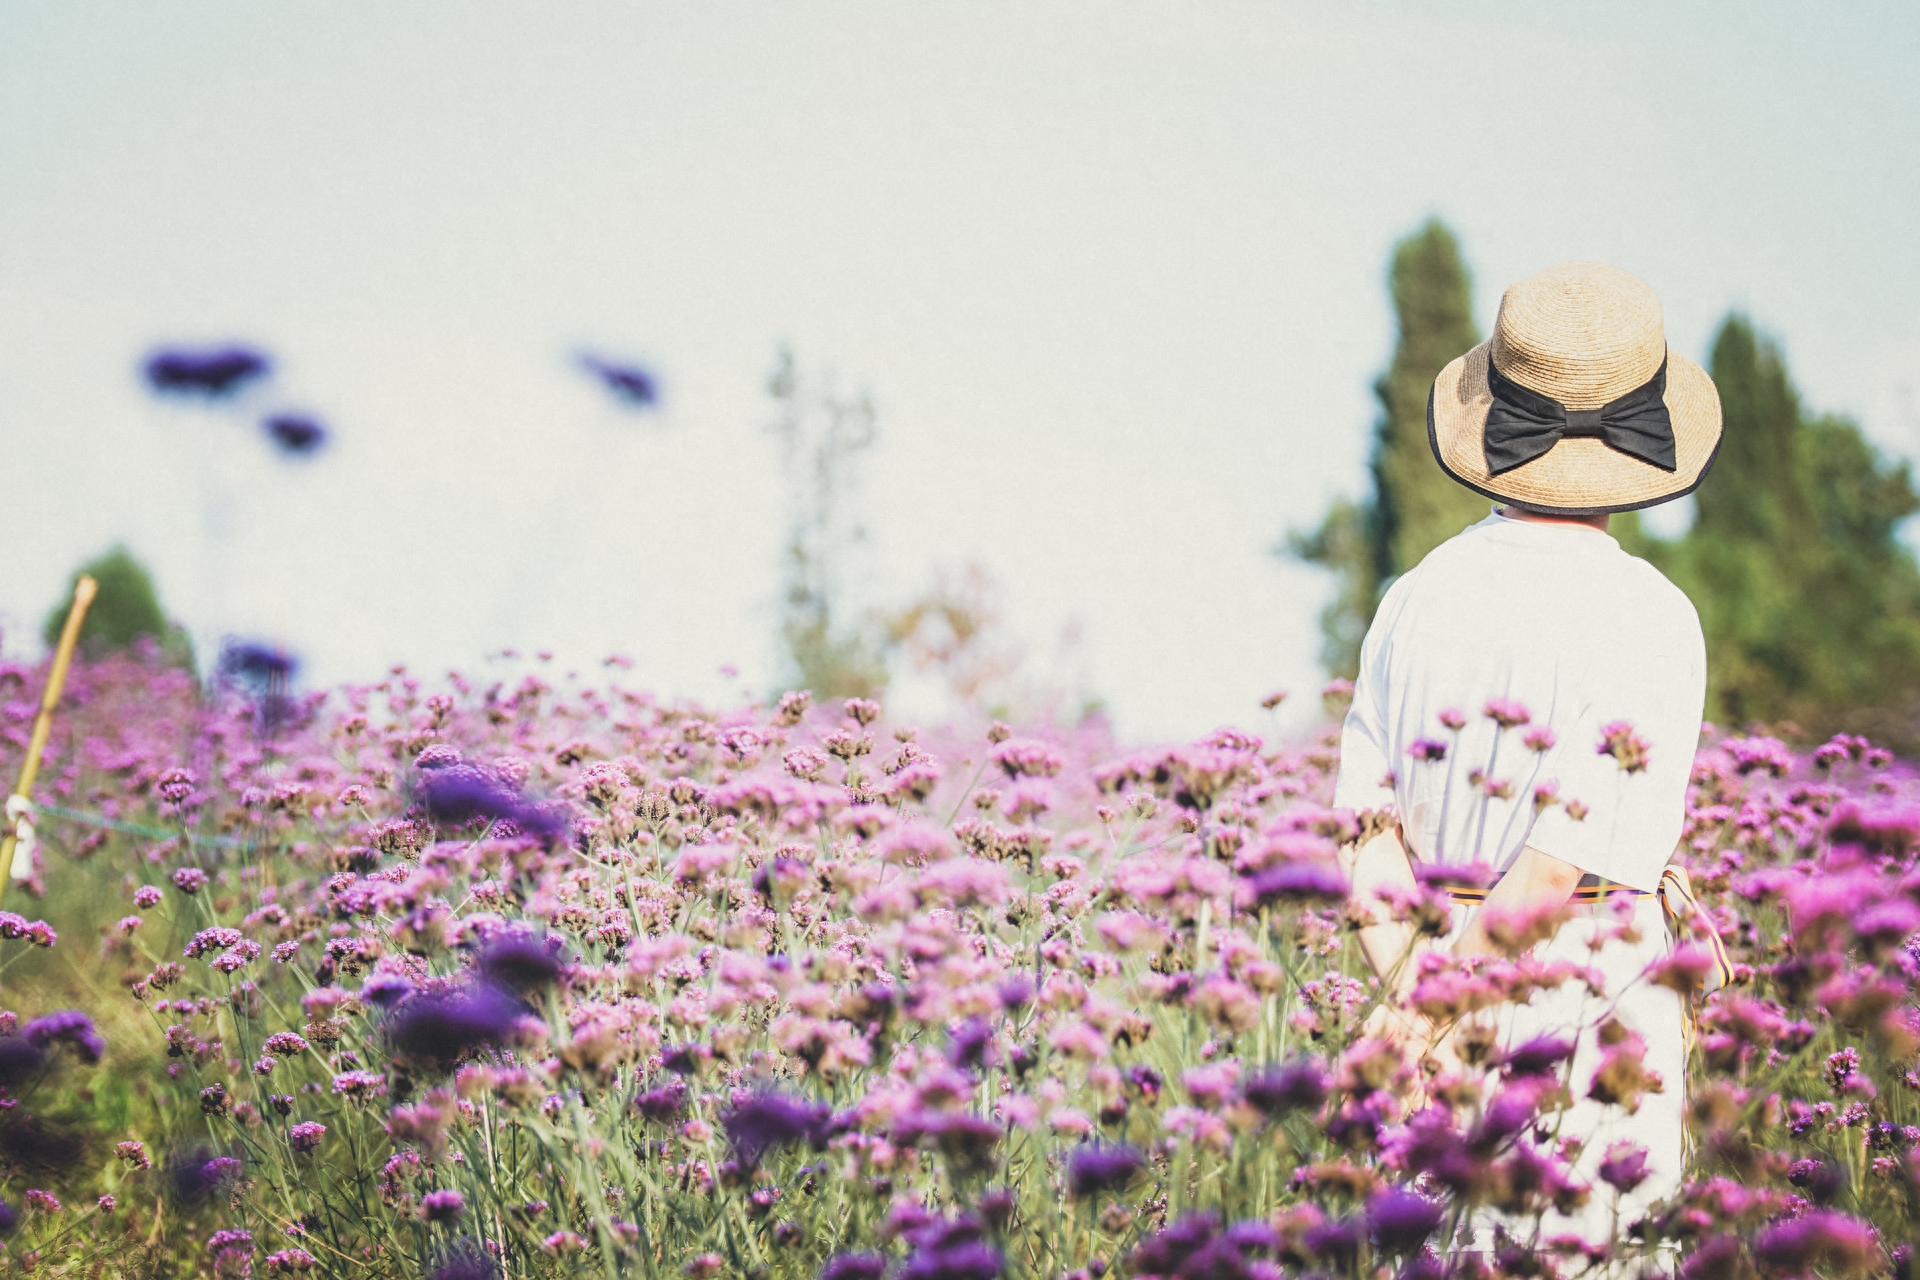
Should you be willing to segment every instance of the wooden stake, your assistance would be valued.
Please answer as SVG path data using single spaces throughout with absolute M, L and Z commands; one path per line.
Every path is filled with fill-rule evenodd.
M 97 582 L 90 576 L 82 574 L 76 583 L 73 600 L 57 646 L 40 707 L 33 726 L 28 747 L 12 796 L 29 803 L 41 758 L 50 734 L 53 713 L 61 698 L 67 673 L 86 613 L 97 592 Z M 0 837 L 0 868 L 8 869 L 0 874 L 0 898 L 13 878 L 11 870 L 16 846 L 23 834 L 31 841 L 31 821 L 28 813 L 15 812 L 22 807 L 9 800 L 9 821 L 4 837 Z

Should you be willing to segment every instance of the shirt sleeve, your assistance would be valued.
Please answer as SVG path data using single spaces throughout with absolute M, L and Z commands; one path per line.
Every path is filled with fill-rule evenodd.
M 1386 715 L 1386 668 L 1383 618 L 1378 614 L 1362 646 L 1361 660 L 1352 702 L 1342 726 L 1339 769 L 1333 801 L 1334 807 L 1358 811 L 1384 809 L 1396 803 Z
M 1667 622 L 1612 664 L 1611 678 L 1597 682 L 1574 718 L 1556 728 L 1558 740 L 1541 773 L 1558 783 L 1559 802 L 1541 811 L 1526 843 L 1592 874 L 1635 888 L 1654 891 L 1683 831 L 1686 795 L 1701 730 L 1706 670 L 1704 641 L 1692 606 L 1674 589 L 1678 601 Z M 1608 728 L 1623 725 L 1644 747 L 1644 763 L 1633 758 L 1634 743 L 1623 739 L 1628 759 L 1604 750 Z

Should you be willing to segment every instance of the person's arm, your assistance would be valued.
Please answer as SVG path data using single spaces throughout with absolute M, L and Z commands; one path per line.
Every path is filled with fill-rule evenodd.
M 1570 899 L 1583 874 L 1580 868 L 1528 845 L 1490 890 L 1481 908 L 1452 947 L 1453 954 L 1460 957 L 1491 954 L 1497 951 L 1486 932 L 1485 921 L 1489 910 L 1496 914 L 1538 910 L 1562 905 Z
M 1411 925 L 1391 912 L 1378 896 L 1382 890 L 1411 893 L 1417 884 L 1397 825 L 1386 828 L 1352 852 L 1346 869 L 1350 882 L 1350 897 L 1377 921 L 1357 931 L 1365 959 L 1384 983 L 1392 983 L 1383 1003 L 1396 1003 L 1412 988 L 1415 964 L 1412 955 L 1415 935 Z

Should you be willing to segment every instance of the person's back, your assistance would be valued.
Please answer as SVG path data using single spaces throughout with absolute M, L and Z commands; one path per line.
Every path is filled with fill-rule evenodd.
M 1528 844 L 1622 884 L 1653 891 L 1681 829 L 1685 792 L 1699 731 L 1705 684 L 1704 642 L 1692 603 L 1650 565 L 1624 552 L 1613 538 L 1584 524 L 1515 519 L 1496 512 L 1437 548 L 1388 590 L 1362 650 L 1362 675 L 1343 735 L 1339 807 L 1396 810 L 1413 856 L 1445 866 L 1481 862 L 1503 870 Z M 1601 749 L 1606 728 L 1625 723 L 1649 747 L 1646 762 L 1630 776 Z M 1442 721 L 1456 711 L 1465 722 L 1455 730 Z M 1487 782 L 1476 790 L 1468 778 L 1477 769 Z
M 1375 916 L 1358 937 L 1387 994 L 1368 1031 L 1411 1040 L 1440 1072 L 1472 1072 L 1453 1051 L 1458 1019 L 1419 1012 L 1410 990 L 1418 973 L 1479 964 L 1513 945 L 1499 918 L 1560 921 L 1535 948 L 1540 967 L 1590 976 L 1521 992 L 1485 1011 L 1492 1064 L 1522 1044 L 1563 1054 L 1570 1103 L 1550 1123 L 1572 1154 L 1571 1182 L 1592 1192 L 1523 1222 L 1475 1214 L 1463 1247 L 1488 1249 L 1495 1227 L 1616 1241 L 1645 1209 L 1680 1186 L 1685 1059 L 1680 996 L 1644 975 L 1672 951 L 1669 927 L 1691 908 L 1683 870 L 1668 866 L 1681 833 L 1705 691 L 1705 653 L 1697 616 L 1683 594 L 1606 535 L 1607 517 L 1690 493 L 1710 467 L 1722 433 L 1718 396 L 1703 369 L 1666 347 L 1659 304 L 1646 284 L 1611 268 L 1572 263 L 1519 283 L 1504 294 L 1492 339 L 1444 368 L 1429 398 L 1429 435 L 1437 463 L 1450 477 L 1505 506 L 1441 546 L 1389 588 L 1369 629 L 1345 727 L 1335 805 L 1370 812 L 1369 837 L 1343 853 L 1357 907 Z M 1395 907 L 1419 896 L 1413 860 L 1427 865 L 1427 882 L 1454 904 L 1445 935 L 1422 941 Z M 1599 1162 L 1639 1151 L 1646 1173 L 1629 1189 L 1604 1189 Z M 1632 1056 L 1632 1090 L 1617 1089 L 1624 1055 Z M 1465 867 L 1490 863 L 1493 882 Z

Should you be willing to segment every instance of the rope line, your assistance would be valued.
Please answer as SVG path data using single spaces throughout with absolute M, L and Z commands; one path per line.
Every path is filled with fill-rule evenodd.
M 64 821 L 79 823 L 122 833 L 160 839 L 185 837 L 190 843 L 228 848 L 251 849 L 259 842 L 231 837 L 203 835 L 189 831 L 171 830 L 146 826 L 44 803 L 35 803 L 32 807 L 36 813 Z

